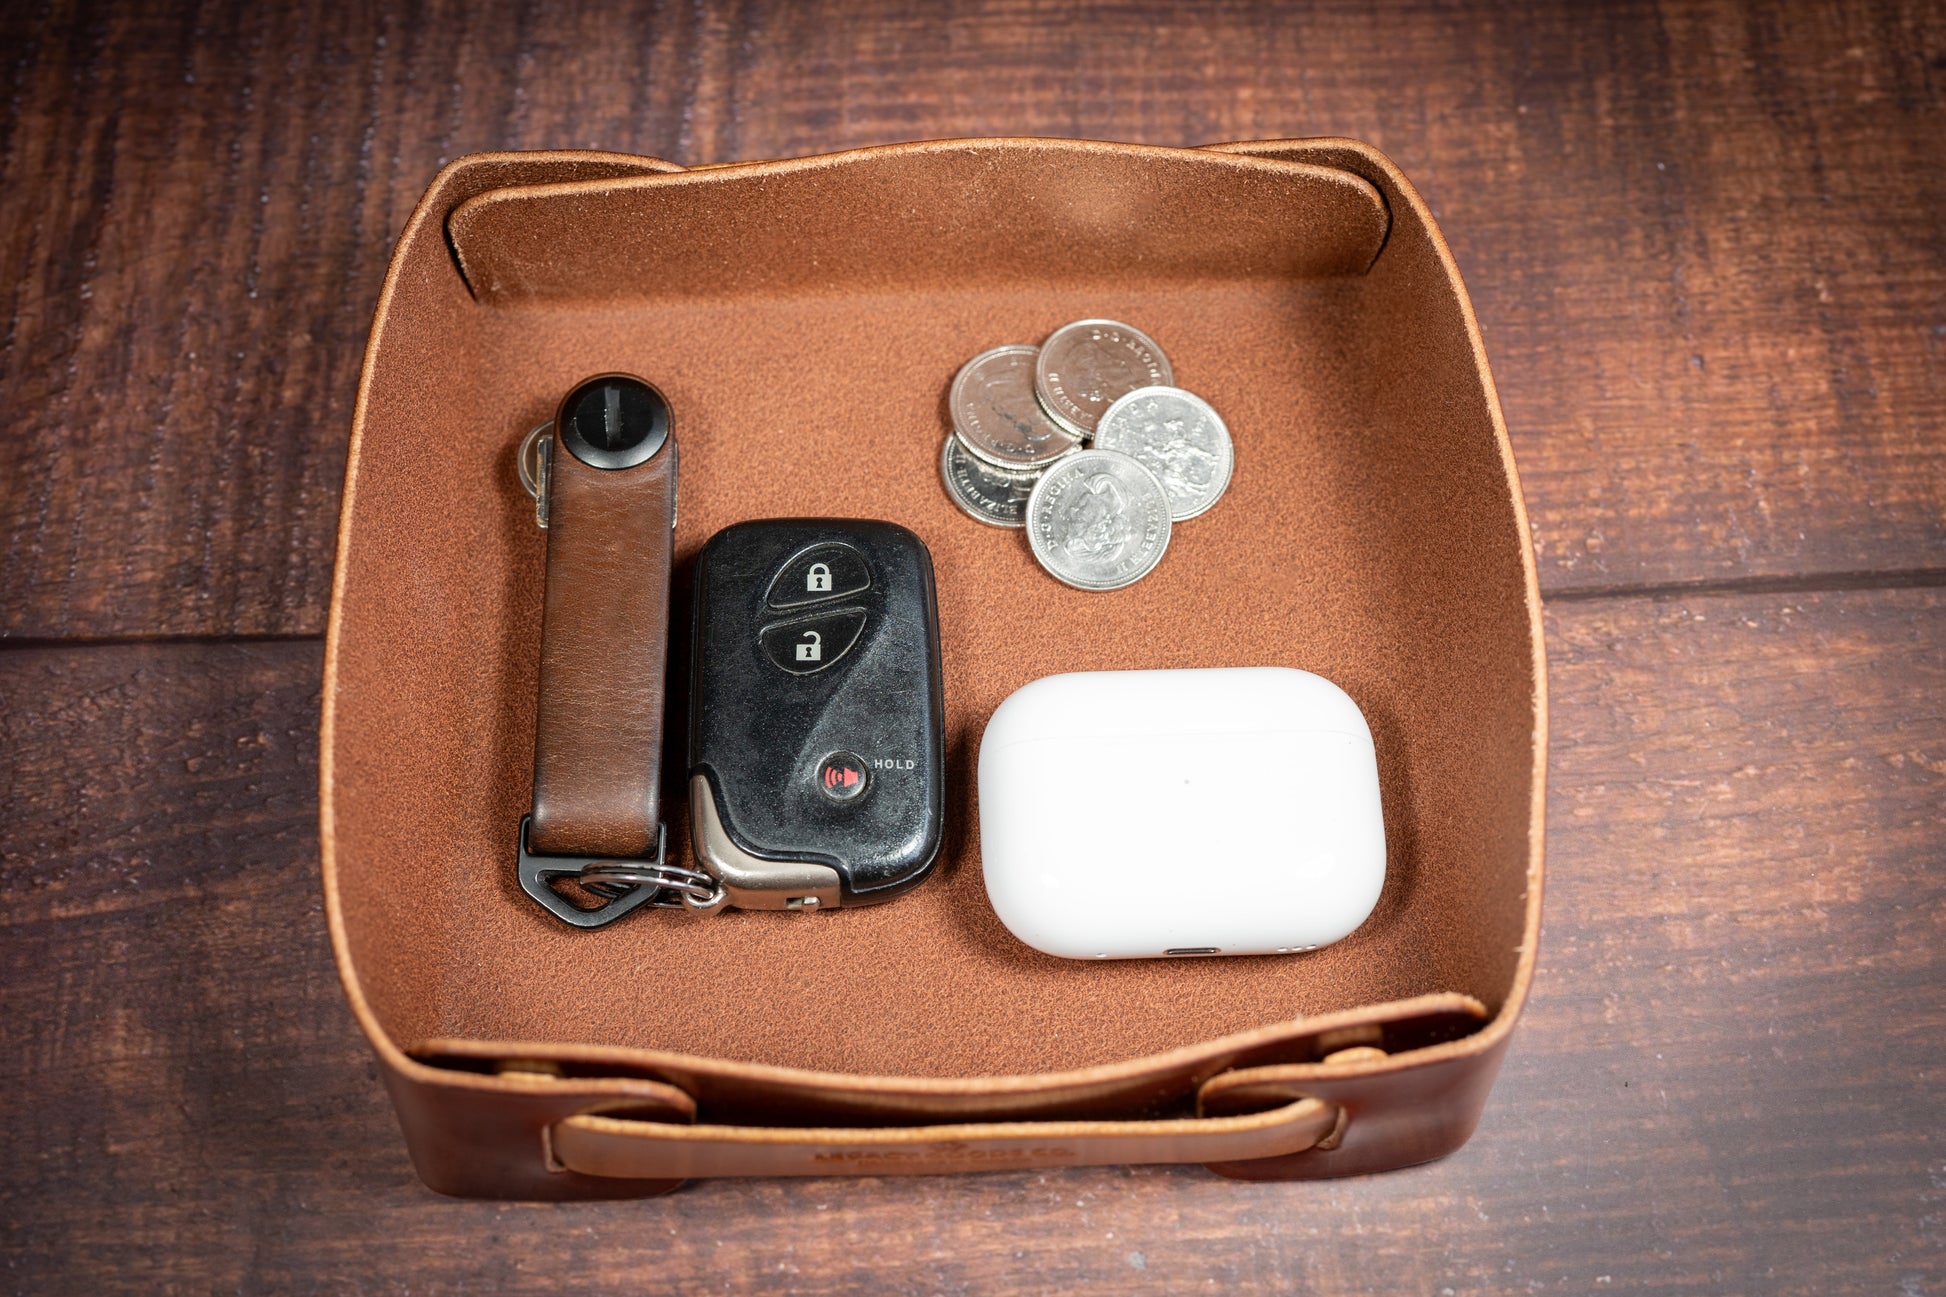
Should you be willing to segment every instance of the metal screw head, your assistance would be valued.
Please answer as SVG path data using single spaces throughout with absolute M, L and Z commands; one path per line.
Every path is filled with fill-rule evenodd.
M 558 442 L 584 464 L 600 469 L 625 469 L 647 462 L 665 445 L 671 432 L 670 405 L 658 390 L 641 379 L 621 374 L 607 374 L 588 379 L 571 391 L 563 401 L 556 423 Z

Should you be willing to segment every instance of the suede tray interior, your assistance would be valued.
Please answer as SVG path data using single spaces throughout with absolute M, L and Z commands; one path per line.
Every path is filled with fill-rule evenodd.
M 1047 1071 L 1125 1059 L 1288 1018 L 1438 991 L 1467 992 L 1497 1012 L 1511 987 L 1524 924 L 1537 698 L 1518 516 L 1460 299 L 1426 228 L 1379 166 L 1348 152 L 1335 170 L 1189 150 L 982 140 L 655 176 L 659 162 L 449 171 L 428 199 L 460 210 L 407 236 L 375 329 L 342 538 L 327 811 L 351 967 L 380 1024 L 402 1046 L 437 1037 L 629 1046 L 843 1072 L 951 1076 Z M 687 629 L 687 560 L 724 524 L 764 516 L 875 516 L 908 525 L 930 545 L 937 572 L 948 719 L 949 833 L 936 876 L 892 904 L 823 914 L 640 912 L 603 931 L 569 930 L 520 893 L 513 878 L 514 828 L 528 805 L 544 538 L 513 472 L 514 445 L 578 378 L 614 369 L 648 376 L 670 396 L 682 458 L 674 626 Z M 982 889 L 972 774 L 983 722 L 1011 690 L 1054 671 L 1250 665 L 1304 667 L 1342 685 L 1366 712 L 1378 746 L 1390 865 L 1378 911 L 1349 939 L 1305 957 L 1073 963 L 1032 952 L 998 924 Z M 1212 512 L 1178 526 L 1161 566 L 1133 587 L 1102 595 L 1069 590 L 1039 571 L 1020 533 L 979 524 L 953 507 L 937 476 L 947 384 L 966 357 L 1088 315 L 1125 319 L 1158 339 L 1185 385 L 1224 413 L 1237 444 L 1234 483 Z M 681 743 L 687 644 L 674 643 L 664 785 L 672 859 L 687 860 Z M 1223 888 L 1219 863 L 1184 859 L 1184 887 Z

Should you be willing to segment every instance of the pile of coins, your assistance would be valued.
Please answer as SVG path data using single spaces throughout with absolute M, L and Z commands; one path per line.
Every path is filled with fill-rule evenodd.
M 942 447 L 940 468 L 948 494 L 968 515 L 993 525 L 1024 528 L 1035 559 L 1055 578 L 1080 590 L 1103 591 L 1125 587 L 1153 570 L 1164 554 L 1174 525 L 1211 509 L 1229 485 L 1235 456 L 1228 428 L 1207 401 L 1174 385 L 1170 362 L 1153 339 L 1126 323 L 1089 318 L 1060 327 L 1039 346 L 1003 345 L 981 353 L 962 366 L 951 385 L 949 401 L 954 428 Z

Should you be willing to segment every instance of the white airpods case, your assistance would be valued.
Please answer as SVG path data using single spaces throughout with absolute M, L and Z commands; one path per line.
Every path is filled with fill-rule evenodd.
M 988 722 L 979 751 L 978 789 L 981 853 L 988 896 L 997 914 L 1019 940 L 1051 955 L 1081 959 L 1294 953 L 1312 950 L 1345 937 L 1369 917 L 1383 888 L 1386 853 L 1375 750 L 1365 718 L 1347 693 L 1321 676 L 1287 667 L 1069 673 L 1033 681 L 1005 699 Z

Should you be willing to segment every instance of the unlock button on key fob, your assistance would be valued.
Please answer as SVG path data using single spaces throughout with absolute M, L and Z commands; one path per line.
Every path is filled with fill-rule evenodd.
M 759 635 L 767 657 L 778 667 L 793 674 L 804 675 L 820 671 L 836 663 L 856 644 L 865 625 L 867 614 L 862 609 L 843 609 L 817 616 L 800 618 L 764 627 Z

